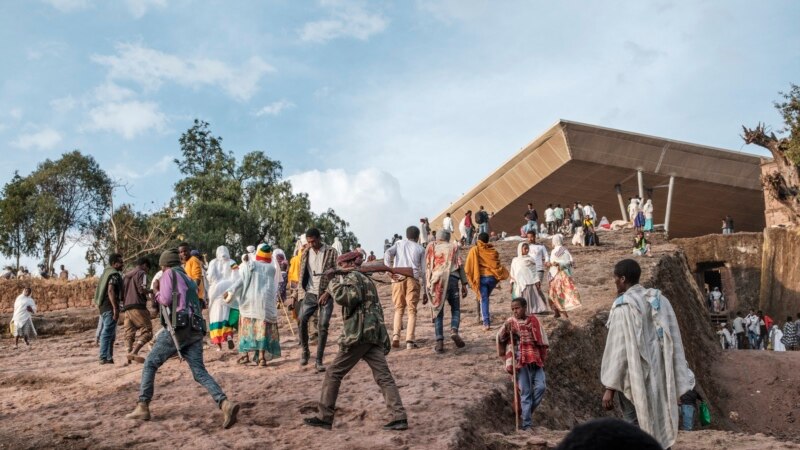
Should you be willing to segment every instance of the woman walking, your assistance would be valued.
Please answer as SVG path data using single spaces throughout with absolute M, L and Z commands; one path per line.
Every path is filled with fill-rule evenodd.
M 248 258 L 240 268 L 241 276 L 226 293 L 226 299 L 239 292 L 239 310 L 240 314 L 239 333 L 239 352 L 244 354 L 237 362 L 241 364 L 246 364 L 250 362 L 249 355 L 250 350 L 254 352 L 253 361 L 260 366 L 266 366 L 268 360 L 281 355 L 278 325 L 277 300 L 277 292 L 280 281 L 280 271 L 272 257 L 272 247 L 267 244 L 262 244 L 257 249 L 254 262 Z
M 14 310 L 12 318 L 13 330 L 13 334 L 15 338 L 15 344 L 14 348 L 17 349 L 20 337 L 22 337 L 26 345 L 30 345 L 29 340 L 37 336 L 32 320 L 32 314 L 36 312 L 36 305 L 31 295 L 31 288 L 25 287 L 21 295 L 16 298 L 14 305 Z
M 563 314 L 565 318 L 569 319 L 568 312 L 573 310 L 581 306 L 580 297 L 572 279 L 572 271 L 575 266 L 572 257 L 570 253 L 563 244 L 563 236 L 559 234 L 552 237 L 553 248 L 550 258 L 550 264 L 549 275 L 550 279 L 549 292 L 550 299 L 552 304 L 555 309 L 555 317 L 558 318 Z
M 510 269 L 511 287 L 512 298 L 525 298 L 527 306 L 527 314 L 548 314 L 549 312 L 546 302 L 539 294 L 536 284 L 538 280 L 536 264 L 533 259 L 529 256 L 529 244 L 524 242 L 518 245 L 517 252 L 517 256 L 512 261 Z
M 233 333 L 238 324 L 238 310 L 232 309 L 225 301 L 223 297 L 225 293 L 236 281 L 239 272 L 233 269 L 238 267 L 230 256 L 229 250 L 224 246 L 219 246 L 216 250 L 216 258 L 210 262 L 208 266 L 207 277 L 209 284 L 208 298 L 210 303 L 209 308 L 209 331 L 211 342 L 218 346 L 218 350 L 222 350 L 223 343 L 227 343 L 228 349 L 234 349 Z

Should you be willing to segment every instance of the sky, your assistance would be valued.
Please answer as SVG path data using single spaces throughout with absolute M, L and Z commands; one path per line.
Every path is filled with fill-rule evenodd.
M 312 209 L 320 213 L 330 207 L 346 219 L 367 250 L 381 251 L 383 239 L 443 210 L 560 118 L 762 155 L 764 150 L 742 144 L 740 126 L 764 122 L 779 131 L 782 122 L 772 104 L 793 83 L 800 83 L 800 2 L 790 0 L 758 2 L 744 0 L 630 1 L 485 1 L 481 0 L 393 1 L 320 0 L 316 1 L 102 0 L 7 0 L 0 3 L 0 183 L 6 184 L 15 171 L 27 176 L 42 160 L 76 149 L 93 156 L 114 180 L 129 187 L 116 193 L 116 203 L 130 203 L 139 210 L 152 211 L 168 203 L 179 174 L 173 159 L 179 155 L 178 139 L 196 117 L 209 123 L 214 134 L 223 137 L 223 147 L 238 157 L 257 149 L 280 161 L 295 190 L 309 193 Z M 84 251 L 76 247 L 61 260 L 75 272 L 85 269 Z

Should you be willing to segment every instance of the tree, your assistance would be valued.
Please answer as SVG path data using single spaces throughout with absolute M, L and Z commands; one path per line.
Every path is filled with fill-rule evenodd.
M 56 161 L 46 160 L 38 165 L 37 169 L 26 178 L 33 189 L 30 204 L 33 215 L 31 227 L 27 232 L 31 240 L 37 244 L 33 255 L 43 256 L 48 273 L 53 273 L 53 268 L 57 260 L 63 255 L 67 244 L 77 242 L 81 237 L 92 233 L 96 230 L 109 206 L 112 192 L 111 180 L 91 156 L 85 156 L 76 150 L 65 154 Z
M 30 205 L 34 192 L 33 185 L 15 172 L 13 178 L 4 186 L 0 200 L 0 253 L 8 257 L 14 257 L 16 261 L 16 269 L 19 269 L 21 255 L 34 252 L 36 248 L 32 233 L 27 232 L 32 228 L 33 212 Z
M 775 172 L 762 176 L 762 184 L 765 190 L 791 213 L 790 219 L 796 226 L 800 221 L 800 86 L 792 84 L 789 92 L 781 94 L 785 101 L 774 103 L 775 107 L 779 110 L 783 118 L 785 126 L 781 131 L 788 136 L 777 136 L 762 123 L 751 129 L 743 126 L 743 140 L 748 144 L 758 145 L 769 150 L 777 167 Z
M 91 264 L 106 260 L 108 255 L 112 253 L 121 253 L 126 264 L 132 263 L 140 257 L 157 255 L 172 245 L 177 244 L 177 224 L 169 207 L 151 214 L 135 211 L 130 204 L 123 204 L 110 215 L 93 233 L 91 249 L 87 254 L 87 263 Z
M 356 236 L 351 232 L 348 231 L 349 223 L 344 220 L 337 215 L 334 210 L 329 208 L 327 211 L 314 217 L 314 225 L 320 230 L 322 235 L 327 239 L 332 241 L 334 237 L 339 237 L 343 247 L 346 250 L 355 248 L 358 243 Z
M 222 137 L 214 137 L 207 122 L 197 120 L 180 138 L 182 158 L 174 160 L 184 177 L 176 183 L 172 206 L 180 218 L 178 230 L 202 251 L 213 255 L 216 245 L 227 245 L 234 254 L 240 254 L 249 245 L 266 242 L 285 248 L 292 248 L 296 236 L 304 232 L 306 228 L 318 222 L 349 240 L 348 224 L 332 212 L 318 217 L 311 213 L 307 194 L 294 194 L 290 182 L 282 179 L 282 167 L 279 161 L 269 158 L 264 152 L 256 151 L 245 154 L 238 165 L 234 155 L 222 149 Z

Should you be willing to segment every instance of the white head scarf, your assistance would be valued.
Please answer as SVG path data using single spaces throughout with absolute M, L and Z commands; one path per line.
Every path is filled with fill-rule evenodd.
M 535 262 L 527 255 L 522 255 L 522 250 L 523 246 L 529 246 L 527 242 L 518 243 L 517 253 L 517 257 L 513 258 L 510 268 L 510 276 L 518 286 L 515 288 L 520 293 L 526 287 L 524 286 L 535 284 L 538 280 L 536 274 L 537 271 Z
M 558 247 L 564 246 L 563 245 L 563 235 L 559 233 L 560 234 L 555 234 L 552 238 L 552 242 L 554 249 L 554 250 Z

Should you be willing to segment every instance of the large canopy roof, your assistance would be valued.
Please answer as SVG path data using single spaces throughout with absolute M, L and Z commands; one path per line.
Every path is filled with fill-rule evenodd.
M 611 221 L 621 218 L 615 185 L 620 185 L 626 205 L 629 197 L 638 195 L 637 171 L 642 171 L 645 196 L 652 194 L 655 223 L 663 223 L 667 197 L 667 185 L 671 176 L 675 177 L 670 224 L 670 237 L 687 237 L 720 232 L 722 218 L 730 214 L 734 220 L 736 231 L 758 231 L 764 228 L 764 202 L 760 180 L 760 158 L 749 154 L 573 122 L 560 120 L 431 221 L 432 229 L 439 229 L 446 212 L 450 212 L 456 225 L 468 210 L 477 211 L 482 204 L 487 211 L 495 212 L 491 225 L 493 230 L 517 234 L 524 222 L 522 217 L 528 203 L 533 203 L 541 217 L 548 204 L 570 206 L 577 201 L 592 204 L 600 217 L 605 216 Z

